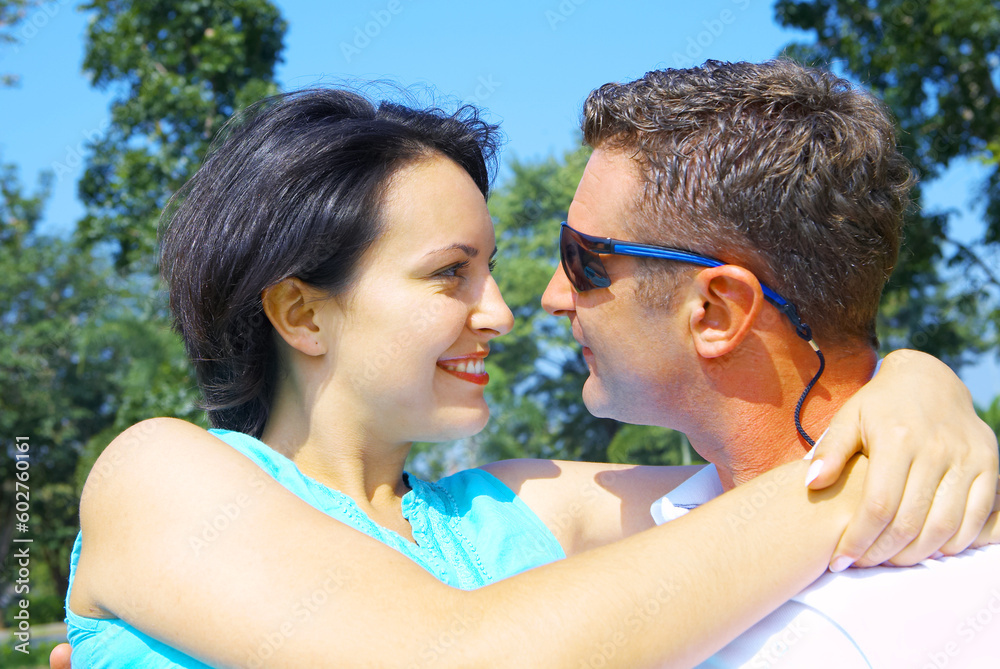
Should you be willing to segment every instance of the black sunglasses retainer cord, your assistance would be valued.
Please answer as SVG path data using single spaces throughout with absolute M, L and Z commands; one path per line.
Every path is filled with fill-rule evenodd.
M 800 320 L 794 306 L 789 303 L 786 307 L 781 309 L 792 322 L 796 329 L 796 333 L 812 347 L 819 359 L 819 369 L 811 380 L 806 386 L 797 403 L 794 414 L 794 421 L 797 432 L 811 447 L 815 447 L 816 443 L 806 432 L 802 426 L 800 416 L 802 407 L 806 398 L 819 379 L 825 368 L 825 358 L 812 336 L 811 328 Z

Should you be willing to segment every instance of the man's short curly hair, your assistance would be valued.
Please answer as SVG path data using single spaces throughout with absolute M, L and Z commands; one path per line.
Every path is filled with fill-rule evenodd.
M 796 305 L 822 344 L 876 343 L 875 322 L 881 293 L 897 259 L 909 189 L 914 181 L 907 160 L 897 151 L 894 125 L 885 107 L 873 96 L 830 73 L 781 59 L 760 64 L 709 62 L 691 69 L 653 71 L 628 84 L 607 84 L 592 92 L 585 103 L 582 125 L 586 142 L 592 147 L 622 151 L 636 159 L 645 184 L 639 203 L 641 214 L 632 231 L 644 242 L 681 246 L 744 266 Z

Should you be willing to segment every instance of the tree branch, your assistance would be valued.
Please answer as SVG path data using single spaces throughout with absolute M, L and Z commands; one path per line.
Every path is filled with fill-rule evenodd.
M 968 258 L 972 263 L 980 268 L 986 275 L 991 283 L 1000 289 L 1000 281 L 994 273 L 990 266 L 986 262 L 980 258 L 972 248 L 961 242 L 946 236 L 945 241 L 956 246 L 959 250 L 961 254 Z

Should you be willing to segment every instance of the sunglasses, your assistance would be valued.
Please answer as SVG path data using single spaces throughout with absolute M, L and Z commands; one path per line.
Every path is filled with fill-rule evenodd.
M 716 267 L 728 264 L 719 260 L 680 249 L 642 244 L 587 235 L 572 228 L 565 221 L 561 223 L 560 242 L 560 256 L 563 269 L 577 292 L 610 287 L 611 280 L 600 258 L 601 254 L 672 260 L 707 267 Z M 792 323 L 800 337 L 808 341 L 812 340 L 811 329 L 799 318 L 795 306 L 771 289 L 761 283 L 763 296 L 786 316 Z

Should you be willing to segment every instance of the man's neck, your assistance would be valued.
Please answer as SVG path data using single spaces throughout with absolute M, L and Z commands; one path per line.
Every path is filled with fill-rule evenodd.
M 794 422 L 795 406 L 814 370 L 802 381 L 794 366 L 783 369 L 778 364 L 775 377 L 785 382 L 774 381 L 764 393 L 717 393 L 710 411 L 700 412 L 703 418 L 695 428 L 687 431 L 691 444 L 702 457 L 716 465 L 723 487 L 727 490 L 750 480 L 777 466 L 804 457 L 812 447 L 797 432 Z M 829 356 L 824 373 L 805 401 L 801 413 L 802 427 L 814 440 L 820 437 L 839 408 L 872 377 L 877 360 L 874 350 Z M 747 370 L 747 378 L 735 380 L 746 384 L 765 383 L 759 378 L 753 378 L 753 370 Z

